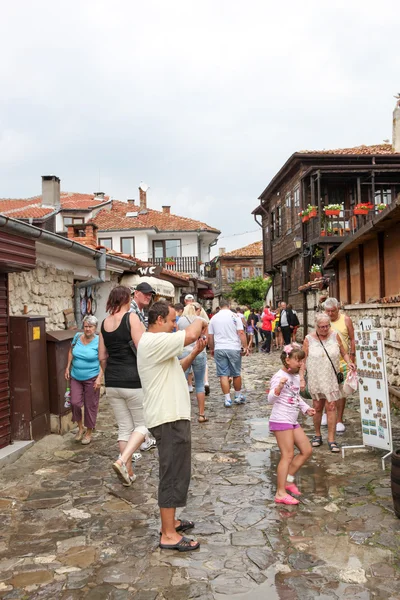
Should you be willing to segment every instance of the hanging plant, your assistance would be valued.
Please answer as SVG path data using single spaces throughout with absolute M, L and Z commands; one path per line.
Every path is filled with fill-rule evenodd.
M 339 216 L 341 211 L 343 210 L 343 204 L 329 204 L 323 208 L 326 216 Z

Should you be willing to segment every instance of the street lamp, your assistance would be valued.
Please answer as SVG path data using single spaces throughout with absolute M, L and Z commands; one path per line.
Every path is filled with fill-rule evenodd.
M 300 255 L 304 258 L 305 258 L 312 255 L 313 251 L 312 247 L 311 245 L 307 243 L 303 243 L 302 239 L 298 236 L 294 237 L 294 242 L 296 250 L 298 250 Z

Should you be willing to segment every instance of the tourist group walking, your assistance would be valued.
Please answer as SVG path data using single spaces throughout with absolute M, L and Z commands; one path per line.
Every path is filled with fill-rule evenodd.
M 136 481 L 135 465 L 142 452 L 157 446 L 159 467 L 158 504 L 160 515 L 159 548 L 184 552 L 196 550 L 200 544 L 183 534 L 196 526 L 195 522 L 177 517 L 176 509 L 186 506 L 191 474 L 191 390 L 196 392 L 198 427 L 207 427 L 206 397 L 210 391 L 208 376 L 207 351 L 214 360 L 221 391 L 221 401 L 226 409 L 247 403 L 242 373 L 242 356 L 249 356 L 254 349 L 266 354 L 277 351 L 282 365 L 270 380 L 267 398 L 272 407 L 269 423 L 270 433 L 275 436 L 280 452 L 275 500 L 277 504 L 298 505 L 301 493 L 294 478 L 315 449 L 323 444 L 322 426 L 327 425 L 327 446 L 331 453 L 340 452 L 335 433 L 345 431 L 344 419 L 345 397 L 342 384 L 348 373 L 355 370 L 355 354 L 354 329 L 350 319 L 341 313 L 338 301 L 332 297 L 326 300 L 323 312 L 316 314 L 314 331 L 306 335 L 302 346 L 295 342 L 299 323 L 296 311 L 283 301 L 275 309 L 266 305 L 261 312 L 251 307 L 233 308 L 228 300 L 220 299 L 218 310 L 206 312 L 191 294 L 186 295 L 183 302 L 174 305 L 162 300 L 154 302 L 155 290 L 147 283 L 140 283 L 133 291 L 121 285 L 111 290 L 107 303 L 107 315 L 96 335 L 98 323 L 96 317 L 85 317 L 82 333 L 77 333 L 72 341 L 65 373 L 71 392 L 72 419 L 77 425 L 76 441 L 86 445 L 91 443 L 99 406 L 99 395 L 103 377 L 107 399 L 113 410 L 118 432 L 119 454 L 111 466 L 124 486 L 130 486 Z M 315 432 L 310 442 L 298 420 L 299 411 L 313 418 Z M 305 399 L 307 395 L 312 401 L 311 407 Z

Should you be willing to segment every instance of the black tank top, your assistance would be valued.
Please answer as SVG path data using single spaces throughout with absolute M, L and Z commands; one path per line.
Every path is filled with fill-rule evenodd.
M 106 387 L 126 388 L 133 389 L 141 388 L 141 384 L 137 367 L 137 360 L 129 345 L 131 338 L 129 320 L 130 313 L 125 313 L 118 328 L 112 332 L 107 332 L 104 327 L 104 320 L 101 326 L 101 330 L 108 355 L 105 373 L 105 383 Z

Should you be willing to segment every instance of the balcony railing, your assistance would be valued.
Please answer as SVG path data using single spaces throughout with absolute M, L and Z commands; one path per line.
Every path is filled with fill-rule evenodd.
M 346 210 L 341 211 L 339 215 L 328 216 L 323 213 L 322 217 L 319 215 L 310 219 L 305 224 L 305 234 L 304 239 L 308 242 L 316 241 L 323 242 L 323 238 L 341 238 L 345 236 L 352 235 L 377 215 L 379 212 L 375 207 L 364 215 L 360 215 L 354 214 L 354 209 Z M 329 239 L 329 241 L 334 241 L 340 243 L 340 239 L 333 240 Z
M 176 257 L 167 260 L 165 257 L 161 258 L 150 258 L 148 262 L 156 266 L 160 266 L 168 270 L 183 273 L 199 273 L 199 261 L 197 256 L 190 257 Z

